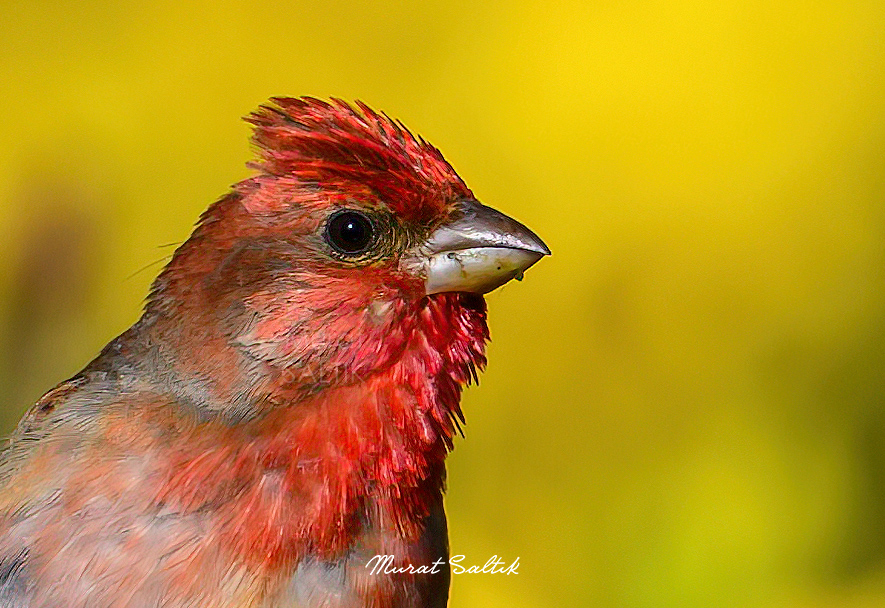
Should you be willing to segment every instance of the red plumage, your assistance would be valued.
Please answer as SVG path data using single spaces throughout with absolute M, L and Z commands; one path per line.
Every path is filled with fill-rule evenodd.
M 482 206 L 437 150 L 383 114 L 337 101 L 277 98 L 250 116 L 259 153 L 258 172 L 210 207 L 154 283 L 142 318 L 81 372 L 43 397 L 19 424 L 0 467 L 0 573 L 0 604 L 11 606 L 445 606 L 449 575 L 369 575 L 364 566 L 374 554 L 394 554 L 400 563 L 429 564 L 448 553 L 442 499 L 445 457 L 462 420 L 460 390 L 485 366 L 486 310 L 482 294 L 545 255 L 546 247 L 523 226 Z M 462 264 L 460 274 L 448 270 L 452 259 Z

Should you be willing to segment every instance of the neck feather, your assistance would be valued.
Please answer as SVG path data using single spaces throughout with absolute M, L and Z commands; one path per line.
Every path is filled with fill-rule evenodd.
M 454 293 L 424 299 L 418 312 L 417 328 L 401 355 L 385 369 L 355 384 L 328 388 L 292 406 L 276 408 L 263 417 L 235 426 L 211 420 L 179 434 L 180 448 L 169 466 L 159 498 L 189 512 L 221 504 L 226 516 L 219 534 L 234 552 L 257 563 L 292 560 L 308 552 L 327 557 L 342 553 L 366 527 L 394 531 L 401 538 L 414 539 L 420 534 L 423 521 L 444 487 L 444 459 L 463 420 L 459 404 L 461 390 L 485 364 L 484 346 L 488 336 L 483 298 Z

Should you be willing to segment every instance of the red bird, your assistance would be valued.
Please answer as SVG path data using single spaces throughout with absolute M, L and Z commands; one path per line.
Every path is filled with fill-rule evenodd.
M 443 500 L 446 456 L 462 420 L 460 392 L 484 366 L 488 332 L 483 294 L 516 277 L 550 251 L 526 226 L 480 203 L 434 147 L 365 105 L 305 98 L 275 98 L 248 117 L 259 153 L 257 172 L 211 206 L 153 284 L 141 320 L 112 342 L 83 371 L 45 394 L 22 419 L 0 461 L 0 606 L 13 608 L 354 607 L 445 607 L 450 583 L 447 565 L 432 573 L 373 573 L 367 566 L 375 555 L 394 555 L 394 566 L 426 567 L 449 556 Z

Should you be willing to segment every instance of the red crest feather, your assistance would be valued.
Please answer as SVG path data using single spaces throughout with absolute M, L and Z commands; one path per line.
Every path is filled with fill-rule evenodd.
M 319 184 L 323 189 L 349 193 L 366 187 L 403 218 L 425 221 L 444 215 L 449 205 L 459 199 L 472 198 L 472 193 L 439 151 L 400 123 L 358 101 L 356 108 L 337 98 L 328 102 L 308 97 L 294 98 L 276 97 L 245 119 L 256 127 L 252 140 L 257 147 L 260 160 L 252 165 L 264 173 L 279 177 L 292 176 L 303 182 Z

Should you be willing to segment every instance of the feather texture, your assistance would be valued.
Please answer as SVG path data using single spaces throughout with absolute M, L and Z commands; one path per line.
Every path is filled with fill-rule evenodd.
M 424 294 L 422 280 L 399 267 L 399 252 L 428 236 L 470 192 L 437 150 L 385 115 L 338 101 L 277 98 L 250 116 L 259 153 L 258 172 L 210 207 L 154 283 L 141 320 L 114 341 L 79 374 L 46 394 L 23 419 L 3 454 L 0 475 L 0 606 L 39 608 L 346 606 L 445 606 L 449 571 L 436 575 L 369 575 L 364 566 L 374 554 L 394 554 L 401 563 L 430 564 L 448 553 L 442 498 L 446 456 L 464 418 L 459 405 L 461 390 L 485 366 L 486 312 L 483 296 L 460 293 Z M 354 205 L 387 221 L 384 246 L 375 257 L 355 261 L 333 256 L 322 236 L 330 211 Z

